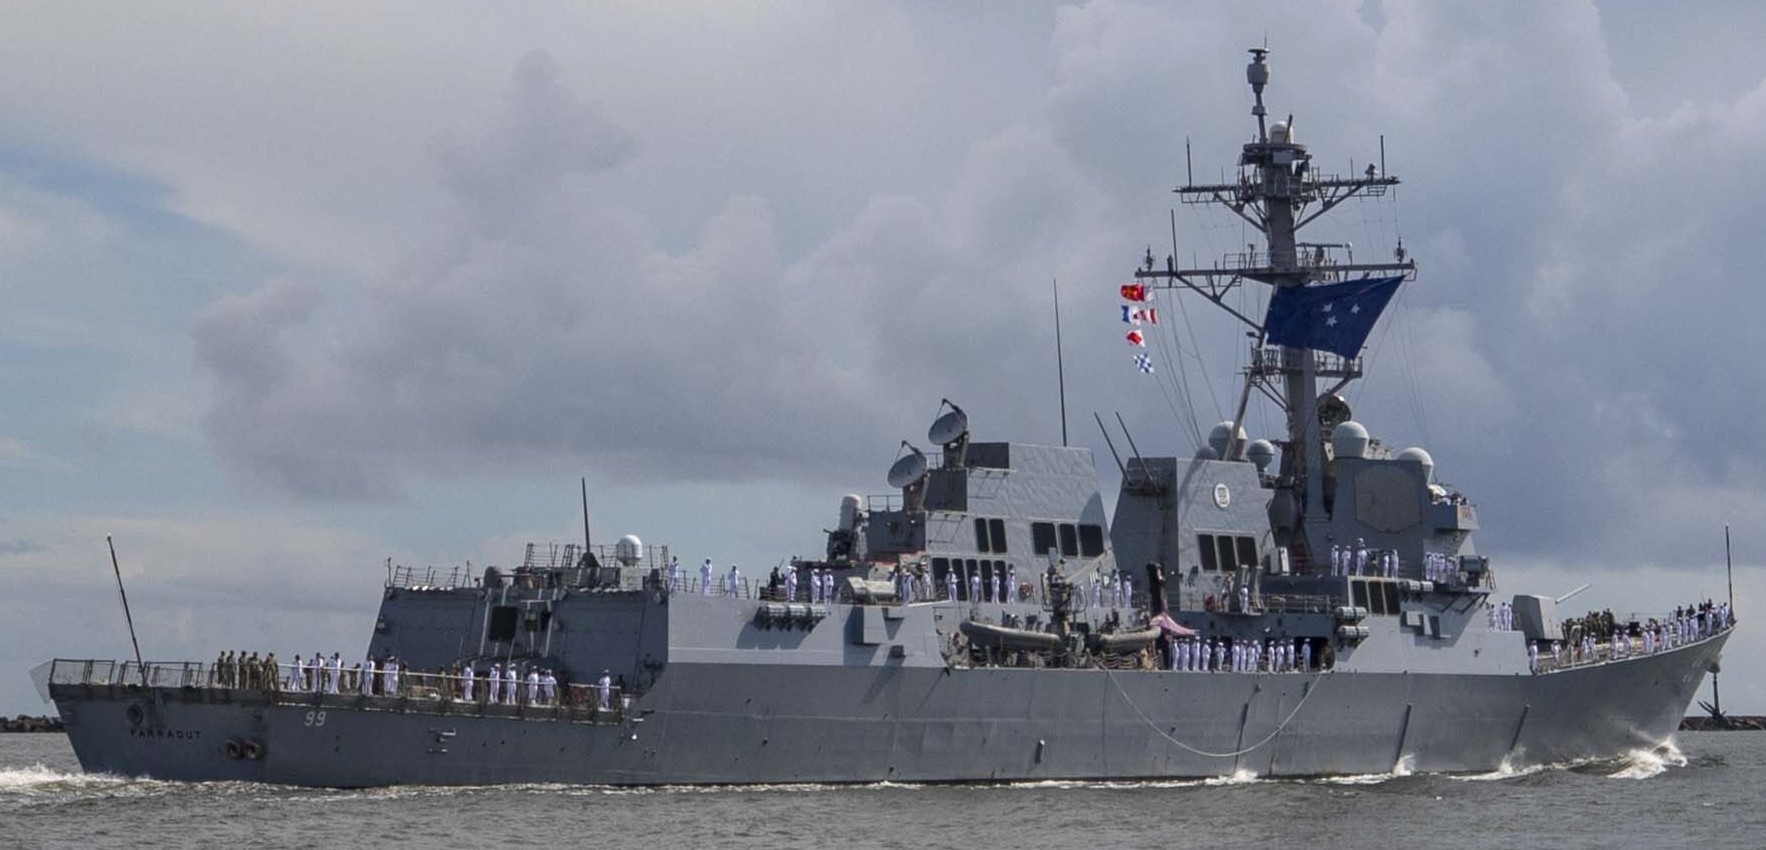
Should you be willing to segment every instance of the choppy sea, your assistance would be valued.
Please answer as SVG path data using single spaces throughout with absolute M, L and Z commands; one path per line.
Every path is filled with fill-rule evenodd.
M 0 847 L 43 848 L 201 847 L 210 849 L 391 847 L 790 848 L 1209 848 L 1406 848 L 1650 848 L 1766 848 L 1766 732 L 1681 733 L 1673 746 L 1617 760 L 1470 776 L 1395 774 L 1303 781 L 1226 778 L 1194 782 L 966 785 L 764 786 L 642 789 L 533 785 L 457 789 L 402 787 L 364 791 L 329 791 L 238 783 L 175 783 L 84 774 L 62 735 L 0 734 Z

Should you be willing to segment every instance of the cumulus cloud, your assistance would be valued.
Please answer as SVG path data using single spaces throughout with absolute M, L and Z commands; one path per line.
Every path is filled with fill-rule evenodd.
M 941 373 L 992 363 L 1006 376 L 1029 377 L 1021 357 L 1027 298 L 1041 289 L 1040 263 L 1084 237 L 1089 192 L 1061 149 L 1044 134 L 1013 128 L 979 143 L 953 189 L 935 205 L 911 198 L 878 196 L 801 258 L 781 257 L 771 204 L 763 197 L 733 195 L 684 250 L 668 250 L 651 242 L 640 214 L 611 203 L 596 191 L 595 173 L 621 167 L 636 142 L 559 83 L 553 60 L 538 54 L 520 62 L 501 117 L 477 140 L 448 146 L 441 156 L 442 177 L 464 213 L 420 241 L 424 246 L 372 290 L 359 314 L 315 317 L 316 290 L 284 282 L 220 301 L 204 314 L 196 332 L 200 359 L 220 389 L 207 426 L 224 457 L 284 488 L 312 495 L 385 496 L 412 472 L 507 464 L 520 469 L 578 456 L 598 471 L 688 480 L 751 476 L 815 477 L 853 471 L 858 450 L 868 471 L 900 432 L 902 404 L 916 430 L 943 393 Z M 1000 415 L 1023 410 L 1005 401 Z
M 1047 279 L 1066 276 L 1082 337 L 1069 343 L 1070 366 L 1094 378 L 1073 389 L 1079 408 L 1125 409 L 1168 451 L 1187 452 L 1173 388 L 1133 382 L 1105 314 L 1111 287 L 1148 243 L 1162 244 L 1165 187 L 1182 178 L 1178 143 L 1193 130 L 1201 173 L 1225 163 L 1249 126 L 1238 53 L 1217 46 L 1245 35 L 1224 6 L 1183 11 L 1102 1 L 1056 12 L 1041 107 L 1001 127 L 972 133 L 944 191 L 924 196 L 873 194 L 801 249 L 780 231 L 779 208 L 768 195 L 733 193 L 678 247 L 629 188 L 637 174 L 668 169 L 595 95 L 616 80 L 568 80 L 559 61 L 539 52 L 517 63 L 502 101 L 476 132 L 434 145 L 437 181 L 454 211 L 414 234 L 411 249 L 355 301 L 329 304 L 284 282 L 216 303 L 197 327 L 199 355 L 219 391 L 206 421 L 229 467 L 301 494 L 384 497 L 415 476 L 539 470 L 560 462 L 643 480 L 867 480 L 896 438 L 915 435 L 938 397 L 949 396 L 1000 422 L 1053 420 L 1047 382 Z M 1510 545 L 1528 551 L 1611 547 L 1614 510 L 1633 528 L 1649 515 L 1648 481 L 1663 474 L 1687 488 L 1740 486 L 1734 465 L 1705 446 L 1756 447 L 1759 437 L 1739 428 L 1753 402 L 1723 389 L 1759 352 L 1757 335 L 1717 334 L 1715 345 L 1641 345 L 1709 322 L 1701 306 L 1726 296 L 1748 237 L 1733 206 L 1718 213 L 1670 164 L 1691 158 L 1748 183 L 1744 159 L 1762 130 L 1757 86 L 1730 103 L 1695 103 L 1665 116 L 1632 115 L 1592 6 L 1382 4 L 1378 16 L 1345 2 L 1310 16 L 1318 31 L 1278 48 L 1271 108 L 1295 112 L 1304 138 L 1332 170 L 1373 159 L 1383 131 L 1406 184 L 1393 199 L 1339 212 L 1307 235 L 1387 252 L 1402 234 L 1425 271 L 1377 339 L 1374 373 L 1355 399 L 1392 442 L 1431 443 L 1444 474 L 1474 493 Z M 1216 373 L 1229 372 L 1242 344 L 1231 326 L 1195 312 L 1170 342 Z M 1243 235 L 1185 214 L 1179 250 L 1204 263 L 1243 244 Z M 1232 391 L 1219 373 L 1208 387 L 1190 374 L 1198 418 L 1230 409 Z M 1666 470 L 1637 460 L 1665 447 L 1679 460 Z M 1627 197 L 1640 190 L 1659 201 L 1639 210 Z M 1263 296 L 1251 289 L 1239 308 L 1255 313 Z

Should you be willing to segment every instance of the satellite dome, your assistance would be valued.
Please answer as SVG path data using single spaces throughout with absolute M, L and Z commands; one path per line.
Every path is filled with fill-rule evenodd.
M 1246 456 L 1256 467 L 1260 473 L 1266 470 L 1275 457 L 1275 447 L 1268 439 L 1259 439 L 1249 444 L 1245 452 Z
M 618 540 L 615 547 L 615 558 L 624 565 L 631 566 L 639 562 L 643 546 L 642 541 L 635 535 L 628 534 Z
M 1434 464 L 1432 457 L 1427 451 L 1419 447 L 1411 447 L 1403 450 L 1397 454 L 1396 459 L 1402 461 L 1416 461 L 1422 465 L 1425 475 L 1425 481 L 1432 479 Z
M 1286 121 L 1278 120 L 1271 125 L 1269 133 L 1269 137 L 1271 142 L 1279 144 L 1286 144 L 1293 143 L 1293 139 L 1290 124 Z
M 1194 456 L 1194 460 L 1220 460 L 1218 452 L 1208 446 L 1202 446 L 1197 449 Z
M 1223 421 L 1214 426 L 1211 430 L 1208 437 L 1208 445 L 1213 451 L 1216 459 L 1226 458 L 1233 431 L 1233 423 L 1229 421 Z M 1243 447 L 1246 437 L 1246 432 L 1241 426 L 1237 432 L 1237 441 L 1239 446 Z
M 1364 458 L 1370 440 L 1368 432 L 1365 427 L 1355 421 L 1346 421 L 1336 426 L 1332 433 L 1331 440 L 1335 456 L 1339 458 Z

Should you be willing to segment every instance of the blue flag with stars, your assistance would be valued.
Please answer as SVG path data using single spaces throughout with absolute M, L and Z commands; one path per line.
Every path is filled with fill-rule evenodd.
M 1275 344 L 1326 351 L 1348 358 L 1358 355 L 1375 323 L 1397 289 L 1402 277 L 1364 279 L 1316 286 L 1278 288 L 1271 298 L 1264 325 L 1268 341 Z

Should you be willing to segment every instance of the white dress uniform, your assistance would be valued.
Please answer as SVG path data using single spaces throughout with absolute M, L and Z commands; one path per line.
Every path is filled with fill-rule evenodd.
M 611 708 L 612 688 L 611 678 L 608 672 L 604 671 L 597 681 L 597 690 L 598 704 L 601 709 L 605 710 Z
M 488 702 L 495 704 L 501 702 L 503 681 L 501 663 L 494 663 L 490 669 L 487 679 L 487 685 L 489 689 Z
M 475 682 L 476 680 L 474 669 L 469 665 L 464 665 L 461 671 L 462 681 L 462 692 L 464 700 L 468 702 L 474 701 Z
M 361 680 L 359 684 L 359 689 L 362 696 L 371 696 L 373 692 L 376 673 L 376 664 L 370 655 L 363 664 Z
M 797 590 L 798 580 L 796 567 L 792 567 L 786 576 L 785 580 L 787 601 L 792 602 L 797 601 Z
M 702 595 L 709 595 L 711 591 L 711 585 L 712 563 L 711 558 L 706 558 L 700 569 L 700 577 L 701 591 Z

